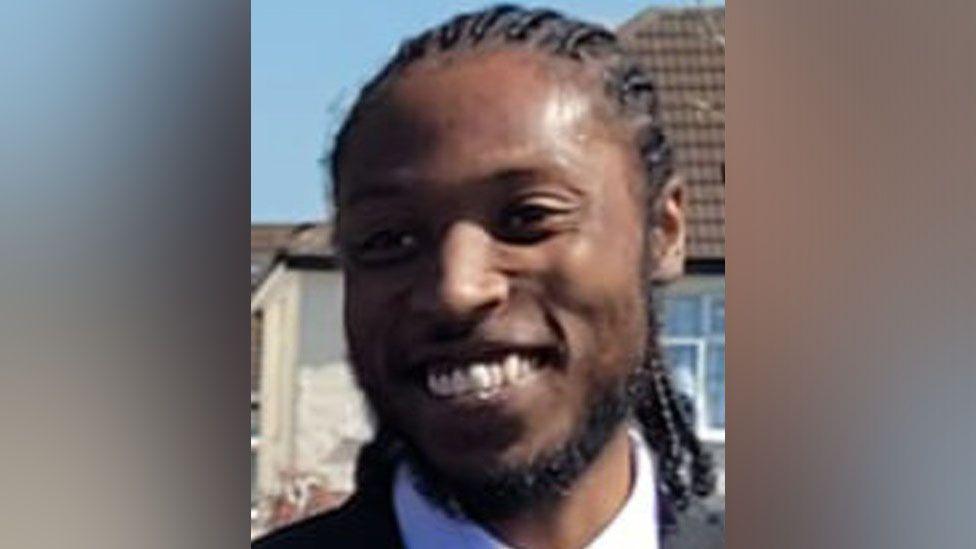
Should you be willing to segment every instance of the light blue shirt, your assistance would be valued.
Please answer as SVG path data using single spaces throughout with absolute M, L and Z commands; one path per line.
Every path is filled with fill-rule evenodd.
M 406 464 L 401 464 L 396 472 L 393 499 L 395 513 L 405 546 L 409 549 L 455 548 L 460 549 L 512 549 L 474 522 L 451 517 L 417 491 L 415 475 Z M 656 487 L 650 453 L 640 436 L 630 431 L 632 464 L 635 472 L 632 488 L 624 505 L 608 526 L 588 545 L 586 549 L 618 549 L 625 548 L 658 549 L 658 532 Z

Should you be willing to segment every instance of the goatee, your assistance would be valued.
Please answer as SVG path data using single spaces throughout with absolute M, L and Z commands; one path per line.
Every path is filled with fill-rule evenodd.
M 431 501 L 451 516 L 468 518 L 480 522 L 500 520 L 516 516 L 528 509 L 538 509 L 557 503 L 571 488 L 596 459 L 622 423 L 631 413 L 637 393 L 637 376 L 633 375 L 599 392 L 585 408 L 588 412 L 579 426 L 561 447 L 523 465 L 486 470 L 476 475 L 457 477 L 444 475 L 407 437 L 400 436 L 404 458 L 411 468 L 417 481 L 417 489 Z

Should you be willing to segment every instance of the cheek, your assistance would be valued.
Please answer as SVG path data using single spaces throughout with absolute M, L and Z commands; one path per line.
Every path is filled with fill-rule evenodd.
M 561 253 L 551 255 L 556 259 L 550 266 L 548 283 L 562 305 L 567 311 L 573 338 L 590 359 L 603 364 L 628 362 L 632 356 L 643 348 L 647 325 L 641 265 L 643 259 L 641 235 L 638 224 L 627 220 L 619 225 L 600 227 L 590 233 L 590 238 L 580 238 L 566 244 Z
M 574 253 L 564 255 L 558 266 L 551 271 L 548 283 L 572 321 L 572 326 L 575 338 L 601 355 L 632 354 L 634 346 L 642 347 L 646 324 L 643 291 L 639 266 L 640 256 L 636 249 L 629 251 L 618 249 L 613 251 L 625 253 L 605 253 L 614 247 L 594 247 L 588 250 L 578 250 Z M 617 356 L 606 356 L 605 360 L 616 360 Z
M 375 291 L 375 285 L 361 281 L 355 277 L 348 277 L 345 288 L 344 319 L 350 357 L 357 374 L 370 385 L 374 385 L 376 375 L 382 372 L 381 368 L 385 337 L 389 330 L 388 324 L 394 315 L 384 314 L 388 307 L 384 306 L 385 299 L 382 293 Z

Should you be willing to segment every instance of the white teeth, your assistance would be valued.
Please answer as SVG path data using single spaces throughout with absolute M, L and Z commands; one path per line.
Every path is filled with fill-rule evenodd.
M 468 379 L 464 372 L 460 369 L 454 371 L 451 380 L 451 394 L 460 394 L 466 392 L 468 389 Z
M 503 365 L 503 372 L 507 383 L 515 383 L 519 377 L 519 358 L 514 354 L 510 354 L 505 359 Z
M 448 395 L 452 393 L 452 387 L 451 376 L 445 374 L 435 376 L 439 387 L 439 395 L 444 396 Z
M 488 389 L 492 385 L 491 376 L 486 366 L 482 364 L 477 364 L 468 370 L 469 386 L 476 391 Z
M 491 384 L 496 387 L 503 385 L 504 380 L 504 376 L 502 368 L 500 364 L 493 364 L 488 368 L 489 374 L 490 372 Z
M 501 363 L 473 363 L 465 367 L 456 368 L 449 373 L 428 373 L 427 386 L 430 393 L 439 397 L 453 397 L 473 392 L 484 399 L 497 390 L 504 386 L 525 383 L 537 369 L 537 365 L 533 359 L 514 354 L 509 354 Z
M 451 394 L 451 382 L 449 376 L 443 375 L 430 374 L 427 379 L 428 383 L 428 388 L 430 392 L 437 396 L 446 396 Z

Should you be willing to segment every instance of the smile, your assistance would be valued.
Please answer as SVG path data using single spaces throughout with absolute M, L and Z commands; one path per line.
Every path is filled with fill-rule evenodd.
M 472 396 L 482 399 L 490 398 L 507 387 L 523 385 L 531 381 L 541 368 L 540 358 L 512 352 L 495 362 L 475 362 L 455 365 L 447 369 L 442 367 L 429 369 L 426 376 L 426 387 L 431 396 L 443 399 Z

